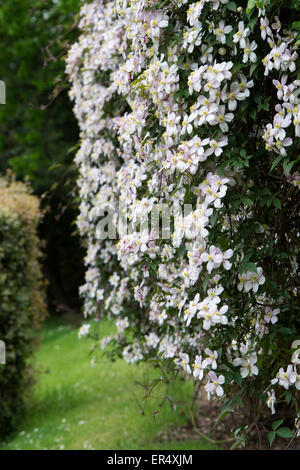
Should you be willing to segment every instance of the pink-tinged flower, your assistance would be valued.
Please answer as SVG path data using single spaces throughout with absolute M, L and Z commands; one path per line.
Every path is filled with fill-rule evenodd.
M 188 322 L 187 323 L 187 327 L 190 324 L 192 319 L 196 314 L 199 309 L 200 303 L 199 304 L 200 298 L 199 294 L 196 294 L 196 295 L 193 301 L 190 302 L 188 307 L 184 312 L 184 321 Z
M 270 307 L 266 307 L 265 311 L 264 320 L 266 323 L 270 323 L 274 324 L 278 321 L 278 317 L 277 317 L 280 312 L 280 309 L 274 309 L 274 310 Z
M 235 43 L 239 43 L 239 44 L 241 48 L 245 48 L 246 46 L 246 38 L 250 33 L 250 29 L 247 27 L 246 29 L 243 21 L 240 21 L 238 24 L 238 31 L 234 34 L 233 38 L 233 42 Z
M 222 146 L 223 147 L 227 145 L 228 145 L 228 137 L 226 136 L 219 139 L 220 140 L 211 139 L 210 141 L 211 153 L 214 153 L 217 157 L 221 155 L 223 152 Z
M 293 143 L 293 142 L 292 138 L 288 138 L 290 137 L 286 138 L 282 139 L 284 140 L 277 139 L 275 144 L 276 150 L 279 153 L 284 156 L 288 155 L 287 154 L 285 147 L 291 146 Z
M 196 355 L 195 361 L 193 365 L 193 376 L 198 379 L 201 380 L 203 379 L 204 372 L 202 362 L 202 357 L 198 355 Z
M 199 311 L 197 315 L 197 318 L 204 318 L 205 316 L 209 311 L 210 306 L 211 302 L 209 297 L 206 297 L 199 305 Z
M 202 87 L 202 77 L 203 73 L 206 69 L 207 66 L 205 65 L 191 72 L 191 74 L 189 75 L 187 84 L 189 88 L 189 94 L 192 95 L 194 91 L 199 92 L 201 92 L 200 91 Z
M 290 54 L 288 50 L 287 44 L 283 42 L 279 47 L 276 46 L 271 49 L 270 55 L 273 60 L 274 67 L 276 70 L 280 70 L 282 63 L 283 63 L 290 60 Z
M 283 91 L 287 81 L 287 75 L 283 75 L 280 81 L 274 79 L 272 82 L 274 86 L 275 86 L 278 91 L 277 92 L 277 98 L 280 100 L 282 100 L 284 92 Z
M 247 359 L 243 358 L 238 358 L 234 359 L 233 364 L 233 365 L 237 366 L 241 365 L 240 372 L 242 378 L 246 378 L 247 376 L 258 375 L 258 369 L 256 365 L 255 365 L 257 361 L 257 357 L 255 353 L 248 358 Z
M 227 310 L 228 312 L 228 307 L 227 305 L 223 305 L 219 310 L 216 304 L 214 306 L 213 304 L 211 311 L 214 312 L 213 315 L 213 322 L 216 324 L 220 324 L 224 325 L 228 324 L 228 319 L 226 315 Z
M 216 359 L 218 358 L 218 354 L 217 351 L 213 351 L 208 348 L 206 348 L 205 351 L 205 353 L 207 356 L 204 360 L 202 364 L 204 369 L 208 367 L 209 366 L 211 366 L 212 369 L 216 369 L 217 368 L 217 364 Z
M 286 117 L 282 116 L 279 113 L 275 115 L 273 122 L 273 128 L 271 131 L 271 136 L 282 141 L 285 139 L 286 133 L 284 129 L 285 129 L 290 126 L 292 122 L 292 118 L 290 114 L 289 113 Z
M 198 120 L 198 126 L 200 126 L 206 123 L 210 124 L 216 118 L 216 114 L 218 110 L 218 106 L 216 104 L 212 104 L 209 106 L 203 106 L 199 109 L 198 113 L 198 117 L 197 122 Z
M 240 88 L 240 84 L 236 82 L 235 82 L 231 84 L 230 89 L 228 92 L 224 90 L 222 93 L 222 100 L 228 104 L 228 108 L 231 112 L 232 111 L 236 110 L 237 106 L 237 100 L 241 101 L 245 99 L 246 95 L 242 92 Z
M 275 16 L 274 18 L 275 20 L 273 24 L 272 22 L 272 29 L 273 29 L 278 32 L 281 28 L 281 23 L 278 17 L 279 16 Z
M 231 249 L 227 249 L 222 255 L 223 261 L 223 265 L 225 270 L 229 270 L 233 264 L 228 261 L 233 255 L 233 250 Z
M 268 18 L 264 17 L 266 18 L 260 18 L 260 22 L 261 38 L 265 40 L 267 35 L 270 36 L 272 36 L 272 32 L 270 27 L 269 26 L 269 22 Z
M 218 40 L 223 44 L 225 44 L 226 40 L 226 35 L 230 33 L 232 30 L 233 29 L 231 25 L 229 25 L 225 26 L 225 23 L 222 19 L 219 23 L 219 24 L 213 31 L 217 39 Z
M 180 365 L 184 370 L 186 372 L 189 374 L 191 374 L 191 369 L 189 365 L 189 358 L 188 354 L 183 353 L 179 353 L 180 361 Z
M 221 286 L 217 285 L 216 287 L 208 289 L 207 292 L 207 299 L 209 299 L 209 303 L 211 304 L 212 303 L 216 304 L 220 303 L 221 300 L 219 296 L 224 290 L 225 289 Z
M 79 339 L 88 334 L 91 326 L 90 324 L 83 324 L 80 328 L 78 332 L 78 337 Z
M 225 384 L 225 378 L 223 375 L 219 375 L 219 377 L 218 378 L 214 371 L 210 371 L 208 374 L 209 382 L 206 384 L 205 389 L 208 395 L 208 400 L 210 397 L 210 395 L 215 393 L 217 396 L 221 396 L 225 393 L 221 385 Z
M 283 386 L 286 390 L 287 389 L 296 382 L 297 375 L 292 365 L 288 365 L 287 369 L 285 372 L 283 368 L 279 368 L 278 377 L 279 385 Z
M 202 261 L 207 262 L 207 268 L 208 272 L 210 272 L 215 268 L 219 266 L 222 262 L 222 253 L 217 247 L 213 246 L 211 246 L 208 253 L 206 252 L 201 255 L 201 259 Z
M 233 113 L 226 113 L 225 110 L 225 105 L 220 105 L 215 119 L 210 122 L 210 123 L 214 125 L 218 123 L 221 129 L 223 133 L 228 132 L 229 128 L 227 123 L 231 122 L 232 121 L 234 117 Z
M 243 59 L 243 63 L 245 63 L 249 61 L 254 63 L 255 61 L 256 63 L 257 58 L 256 54 L 254 52 L 257 48 L 257 43 L 254 41 L 251 42 L 247 41 L 245 47 L 243 51 L 244 52 Z
M 181 125 L 182 127 L 181 131 L 181 135 L 185 134 L 187 132 L 189 134 L 191 134 L 193 130 L 193 127 L 190 120 L 188 115 L 186 114 L 185 114 L 182 121 Z
M 212 313 L 210 308 L 206 309 L 205 307 L 199 311 L 198 318 L 203 318 L 203 329 L 207 331 L 212 327 L 213 323 L 213 313 Z
M 257 292 L 259 286 L 265 283 L 265 278 L 263 275 L 263 271 L 261 267 L 257 267 L 257 273 L 253 272 L 245 272 L 240 275 L 239 276 L 239 280 L 238 289 L 239 291 L 243 290 L 248 293 L 251 289 L 255 292 Z
M 249 87 L 250 88 L 252 88 L 254 85 L 254 81 L 252 80 L 247 81 L 247 78 L 244 76 L 246 75 L 241 74 L 239 78 L 240 80 L 239 86 L 241 91 L 245 96 L 245 97 L 249 97 L 250 95 Z
M 295 127 L 295 135 L 296 137 L 300 137 L 300 108 L 298 112 L 296 115 L 295 115 L 293 123 Z
M 150 19 L 149 25 L 149 29 L 147 33 L 150 37 L 155 38 L 159 37 L 161 28 L 165 28 L 168 26 L 168 22 L 169 18 L 168 17 L 165 13 L 161 12 L 151 12 L 149 16 L 149 21 Z

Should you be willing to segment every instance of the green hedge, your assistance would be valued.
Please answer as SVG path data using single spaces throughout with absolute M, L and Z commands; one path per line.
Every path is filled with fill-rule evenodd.
M 0 339 L 6 343 L 6 365 L 0 365 L 0 437 L 3 438 L 16 427 L 18 421 L 24 410 L 25 399 L 33 380 L 32 368 L 29 360 L 37 341 L 37 330 L 45 314 L 44 287 L 40 265 L 40 245 L 37 233 L 37 228 L 40 218 L 39 200 L 31 194 L 29 187 L 12 179 L 0 179 Z

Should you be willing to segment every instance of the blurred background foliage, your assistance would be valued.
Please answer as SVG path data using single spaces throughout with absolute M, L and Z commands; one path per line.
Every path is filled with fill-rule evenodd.
M 78 287 L 83 279 L 82 252 L 74 223 L 76 216 L 75 193 L 76 168 L 73 161 L 78 139 L 78 129 L 68 97 L 68 87 L 64 74 L 64 57 L 68 47 L 76 38 L 77 32 L 76 28 L 80 4 L 80 0 L 22 0 L 0 1 L 0 52 L 1 78 L 6 84 L 6 106 L 0 106 L 0 126 L 1 130 L 0 151 L 0 172 L 4 173 L 10 167 L 19 179 L 29 179 L 35 193 L 42 198 L 43 221 L 40 225 L 40 236 L 45 242 L 44 272 L 49 282 L 48 287 L 49 311 L 71 312 L 79 309 Z
M 36 332 L 44 318 L 46 311 L 44 299 L 44 284 L 40 264 L 40 244 L 37 229 L 40 218 L 40 206 L 39 199 L 32 194 L 29 186 L 8 177 L 7 179 L 0 178 L 0 339 L 6 343 L 6 366 L 0 368 L 0 438 L 15 428 L 24 412 L 24 405 L 34 379 L 33 369 L 29 360 L 37 344 Z

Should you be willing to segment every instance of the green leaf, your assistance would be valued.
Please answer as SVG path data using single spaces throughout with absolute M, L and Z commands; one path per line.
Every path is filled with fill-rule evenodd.
M 216 421 L 215 426 L 229 413 L 233 412 L 235 410 L 229 405 L 225 406 L 223 406 L 221 412 L 218 417 Z
M 285 159 L 283 165 L 284 172 L 287 176 L 289 174 L 293 166 L 296 162 L 297 161 L 294 161 L 290 162 L 289 159 Z
M 279 420 L 278 420 L 272 423 L 272 428 L 273 430 L 277 430 L 283 422 L 285 420 L 281 419 Z
M 232 11 L 236 11 L 237 7 L 236 3 L 234 1 L 230 1 L 226 6 L 228 7 L 226 8 Z
M 282 154 L 281 156 L 280 154 L 274 161 L 272 165 L 269 173 L 273 172 L 272 171 L 278 164 L 283 158 Z
M 241 396 L 239 395 L 237 395 L 233 398 L 232 403 L 233 403 L 239 406 L 243 406 L 243 402 Z
M 293 334 L 292 333 L 291 329 L 287 327 L 282 327 L 277 330 L 282 334 L 289 335 Z
M 247 264 L 246 262 L 245 269 L 248 271 L 253 272 L 257 272 L 257 268 L 256 264 L 252 262 L 248 262 Z
M 244 67 L 244 64 L 242 63 L 236 63 L 233 67 L 231 71 L 232 75 L 237 72 L 242 68 Z
M 256 0 L 248 0 L 247 8 L 246 11 L 248 15 L 252 9 L 256 6 Z
M 206 275 L 203 281 L 202 285 L 204 290 L 206 290 L 208 285 L 209 280 L 211 276 L 209 274 L 207 275 Z
M 237 371 L 234 375 L 234 378 L 237 384 L 240 386 L 242 385 L 242 377 L 240 373 L 238 372 Z
M 283 438 L 290 438 L 294 437 L 294 433 L 288 428 L 286 427 L 282 427 L 284 428 L 281 428 L 276 431 L 277 435 Z
M 217 211 L 214 211 L 211 217 L 211 226 L 214 227 L 217 219 L 218 214 Z
M 270 448 L 271 447 L 276 436 L 276 432 L 274 431 L 270 431 L 268 434 L 268 439 L 270 444 Z
M 253 201 L 249 198 L 243 196 L 242 198 L 241 196 L 241 202 L 246 206 L 247 206 L 251 207 L 253 203 Z
M 273 202 L 274 206 L 280 209 L 281 209 L 282 205 L 281 207 L 281 201 L 278 199 L 274 199 Z
M 292 397 L 292 392 L 291 390 L 287 390 L 285 393 L 285 400 L 288 405 L 291 401 Z
M 252 63 L 250 67 L 250 77 L 251 77 L 258 66 L 258 64 L 256 63 Z

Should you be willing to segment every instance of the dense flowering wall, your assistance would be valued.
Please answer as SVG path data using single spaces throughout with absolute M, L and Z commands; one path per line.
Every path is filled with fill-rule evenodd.
M 82 6 L 80 27 L 82 31 L 80 39 L 69 51 L 67 69 L 72 84 L 71 97 L 75 102 L 74 110 L 81 128 L 81 146 L 76 158 L 80 173 L 79 183 L 81 200 L 78 226 L 87 243 L 86 283 L 80 290 L 85 299 L 85 315 L 106 316 L 116 320 L 117 334 L 103 342 L 103 347 L 108 343 L 129 362 L 144 360 L 155 355 L 171 367 L 181 369 L 203 383 L 208 395 L 238 396 L 237 403 L 249 397 L 275 413 L 276 399 L 289 405 L 295 418 L 299 407 L 300 369 L 295 340 L 300 339 L 300 314 L 297 302 L 297 256 L 299 252 L 297 220 L 300 178 L 297 168 L 300 129 L 299 84 L 296 78 L 298 33 L 297 2 L 205 0 L 190 3 L 186 0 L 140 0 L 108 2 L 98 0 Z M 158 208 L 170 208 L 171 237 L 137 224 Z M 126 207 L 132 227 L 127 234 L 118 232 L 116 240 L 111 225 L 104 241 L 101 221 L 108 212 L 114 227 L 118 225 Z M 84 325 L 80 334 L 89 332 L 89 326 Z

